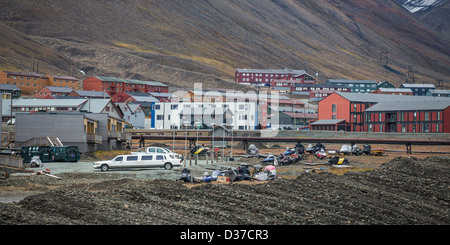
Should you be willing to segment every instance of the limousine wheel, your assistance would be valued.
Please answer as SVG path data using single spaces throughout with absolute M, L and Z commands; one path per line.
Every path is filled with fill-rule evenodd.
M 170 163 L 165 163 L 164 166 L 165 169 L 168 170 L 172 169 L 172 164 Z
M 104 164 L 102 165 L 101 165 L 100 169 L 101 167 L 101 171 L 107 171 L 109 169 L 108 165 Z

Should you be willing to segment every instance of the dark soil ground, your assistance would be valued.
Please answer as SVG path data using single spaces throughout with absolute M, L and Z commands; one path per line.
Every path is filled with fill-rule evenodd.
M 222 184 L 218 183 L 189 185 L 173 180 L 139 180 L 114 174 L 74 173 L 58 175 L 61 179 L 39 176 L 15 177 L 0 181 L 0 187 L 3 191 L 20 189 L 34 194 L 20 201 L 9 203 L 0 203 L 0 224 L 9 225 L 25 224 L 48 225 L 70 224 L 77 225 L 93 224 L 106 225 L 292 225 L 444 225 L 450 224 L 449 206 L 450 202 L 450 156 L 438 156 L 420 159 L 413 157 L 396 157 L 371 170 L 363 171 L 348 171 L 343 174 L 334 174 L 329 171 L 305 172 L 289 175 L 289 170 L 280 168 L 280 178 L 266 182 L 251 181 Z

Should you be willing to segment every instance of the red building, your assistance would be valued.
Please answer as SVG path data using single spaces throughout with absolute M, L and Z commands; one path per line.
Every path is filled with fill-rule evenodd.
M 378 88 L 378 89 L 370 93 L 379 94 L 384 94 L 401 95 L 413 95 L 413 91 L 411 89 L 407 88 Z
M 416 96 L 352 93 L 336 92 L 319 101 L 318 120 L 309 126 L 311 130 L 331 130 L 334 128 L 329 126 L 338 123 L 343 125 L 342 130 L 348 131 L 365 132 L 409 132 L 413 133 L 417 132 L 450 132 L 450 99 L 444 98 L 435 98 L 427 96 L 418 97 Z
M 157 92 L 168 93 L 168 86 L 160 82 L 154 81 L 144 81 L 127 79 L 123 79 L 111 77 L 93 76 L 88 78 L 83 81 L 83 90 L 92 91 L 102 91 L 107 93 L 111 96 L 115 96 L 113 95 L 124 92 L 135 92 L 142 93 Z
M 160 101 L 148 93 L 130 92 L 123 92 L 119 93 L 116 93 L 113 97 L 112 95 L 112 100 L 117 103 L 128 103 L 139 102 L 143 103 L 152 102 L 160 102 Z
M 34 98 L 45 99 L 53 99 L 58 96 L 66 96 L 73 91 L 71 88 L 64 87 L 50 86 L 46 86 L 34 93 Z
M 235 82 L 245 84 L 251 84 L 252 82 L 261 83 L 270 83 L 274 80 L 284 79 L 285 80 L 297 80 L 297 82 L 306 81 L 315 83 L 314 77 L 310 76 L 303 70 L 279 69 L 237 69 L 235 73 Z
M 380 102 L 365 111 L 365 131 L 370 132 L 392 132 L 415 133 L 450 133 L 450 99 L 443 98 L 440 100 L 421 100 L 392 102 Z

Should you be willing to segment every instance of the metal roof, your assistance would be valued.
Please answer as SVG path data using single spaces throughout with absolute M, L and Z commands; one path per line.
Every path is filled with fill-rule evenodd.
M 9 75 L 21 76 L 38 77 L 48 79 L 46 76 L 40 74 L 32 73 L 28 73 L 16 72 L 6 71 L 2 71 Z
M 434 88 L 436 87 L 432 84 L 402 84 L 401 87 L 408 88 Z
M 67 87 L 53 86 L 47 86 L 43 87 L 46 88 L 52 92 L 69 93 L 73 91 L 73 89 Z
M 160 86 L 167 87 L 167 85 L 161 82 L 155 81 L 145 81 L 130 79 L 125 79 L 112 77 L 98 76 L 93 76 L 103 81 L 114 82 L 120 82 L 132 84 L 144 84 L 154 86 Z
M 435 98 L 435 100 L 426 100 L 404 101 L 388 101 L 380 102 L 365 110 L 367 112 L 395 111 L 415 111 L 442 110 L 450 106 L 450 99 L 441 98 L 437 100 L 435 96 L 431 98 Z M 426 96 L 421 96 L 424 97 Z
M 412 93 L 412 90 L 408 88 L 380 88 L 378 89 L 382 92 L 399 92 Z
M 428 91 L 432 94 L 450 94 L 450 90 L 430 90 Z
M 387 101 L 415 101 L 432 100 L 436 100 L 436 98 L 429 96 L 415 96 L 401 95 L 381 94 L 361 93 L 341 92 L 337 92 L 335 93 L 343 97 L 352 102 L 374 103 L 382 102 Z
M 369 84 L 367 83 L 372 84 L 378 84 L 378 82 L 374 80 L 354 80 L 338 79 L 330 79 L 326 82 L 329 83 L 327 82 L 334 83 L 360 83 Z
M 93 91 L 79 90 L 75 90 L 76 93 L 81 97 L 87 96 L 88 97 L 99 97 L 110 98 L 110 97 L 107 93 L 100 91 Z
M 13 107 L 77 107 L 83 104 L 88 100 L 86 99 L 16 99 L 18 100 L 13 100 Z
M 343 121 L 345 121 L 345 119 L 326 119 L 324 120 L 319 120 L 311 123 L 311 125 L 331 125 L 339 123 Z
M 9 90 L 13 91 L 14 90 L 20 91 L 22 90 L 15 85 L 9 84 L 0 84 L 0 90 Z
M 76 78 L 71 76 L 66 76 L 56 75 L 52 75 L 48 74 L 46 75 L 54 78 L 54 79 L 69 80 L 74 80 L 78 81 L 79 79 Z
M 241 73 L 261 73 L 284 74 L 295 74 L 299 75 L 306 74 L 305 70 L 301 70 L 283 69 L 248 69 L 238 68 L 237 71 Z
M 79 109 L 81 110 L 85 110 L 94 113 L 101 113 L 103 110 L 111 100 L 109 99 L 88 99 L 86 103 Z

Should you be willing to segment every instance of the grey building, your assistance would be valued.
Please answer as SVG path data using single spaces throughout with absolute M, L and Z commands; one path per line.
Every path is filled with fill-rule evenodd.
M 70 112 L 42 112 L 38 113 L 16 113 L 15 138 L 15 143 L 17 147 L 35 137 L 57 137 L 61 141 L 63 145 L 73 145 L 78 146 L 81 153 L 90 152 L 98 150 L 106 150 L 121 149 L 124 143 L 130 143 L 131 138 L 123 133 L 123 122 L 115 118 L 111 118 L 107 113 L 92 113 Z
M 142 129 L 146 128 L 145 127 L 145 113 L 141 105 L 140 104 L 130 103 L 116 103 L 117 106 L 122 110 L 124 117 L 124 118 L 129 124 L 135 128 Z
M 403 84 L 399 87 L 402 88 L 408 88 L 412 90 L 414 96 L 426 96 L 428 91 L 430 90 L 434 90 L 435 88 L 436 87 L 432 84 Z
M 351 90 L 351 92 L 358 93 L 369 93 L 373 91 L 377 90 L 377 88 L 378 82 L 373 80 L 355 80 L 335 79 L 330 79 L 326 81 L 326 84 L 335 85 L 344 85 L 348 86 Z

